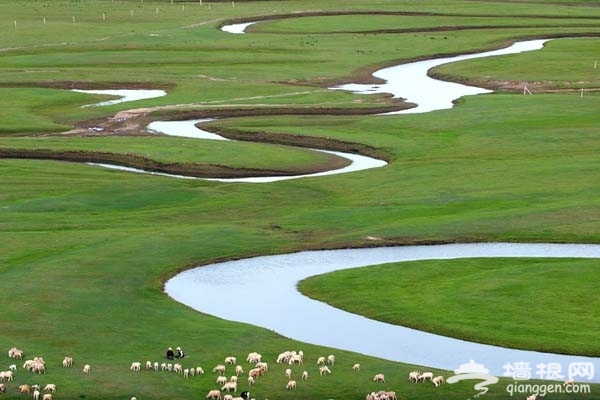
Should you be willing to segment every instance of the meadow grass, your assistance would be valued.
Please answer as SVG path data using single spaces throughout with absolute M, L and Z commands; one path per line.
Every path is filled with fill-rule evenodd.
M 257 185 L 220 183 L 131 174 L 67 162 L 13 159 L 0 159 L 0 296 L 4 305 L 0 323 L 0 348 L 17 346 L 26 350 L 26 357 L 43 356 L 49 364 L 46 376 L 34 376 L 20 369 L 3 398 L 23 398 L 16 390 L 18 383 L 57 383 L 57 398 L 118 399 L 181 399 L 202 396 L 216 386 L 211 368 L 231 354 L 241 359 L 250 351 L 260 351 L 273 369 L 251 390 L 255 398 L 363 398 L 367 392 L 384 388 L 370 380 L 375 373 L 386 373 L 385 389 L 395 390 L 401 399 L 465 399 L 474 395 L 473 382 L 434 387 L 408 384 L 407 371 L 428 366 L 413 366 L 290 340 L 271 331 L 202 314 L 169 300 L 161 290 L 166 279 L 182 269 L 221 260 L 310 249 L 373 245 L 368 236 L 380 237 L 378 244 L 478 241 L 582 242 L 597 243 L 600 239 L 597 171 L 597 95 L 591 91 L 581 98 L 577 91 L 582 80 L 590 90 L 597 86 L 589 68 L 598 46 L 592 39 L 562 39 L 551 42 L 544 50 L 501 59 L 479 60 L 443 67 L 439 72 L 460 79 L 527 81 L 573 91 L 529 96 L 506 93 L 463 99 L 455 109 L 420 115 L 387 116 L 279 115 L 218 119 L 209 125 L 225 132 L 322 137 L 355 147 L 365 146 L 392 161 L 387 167 L 351 174 Z M 542 5 L 532 2 L 364 1 L 329 2 L 305 1 L 232 2 L 104 1 L 10 1 L 0 3 L 0 99 L 0 146 L 5 149 L 47 148 L 57 152 L 72 150 L 128 152 L 157 160 L 223 164 L 233 167 L 273 168 L 325 163 L 323 157 L 265 144 L 233 143 L 195 143 L 179 138 L 137 137 L 60 137 L 60 132 L 102 120 L 126 109 L 177 105 L 196 112 L 301 107 L 314 110 L 389 106 L 393 101 L 383 96 L 361 96 L 325 89 L 329 84 L 365 79 L 377 67 L 419 58 L 496 48 L 518 38 L 598 34 L 589 21 L 600 16 L 596 7 L 559 2 Z M 166 347 L 180 345 L 189 353 L 183 367 L 202 366 L 207 374 L 187 380 L 164 373 L 133 373 L 128 370 L 131 361 L 162 361 Z M 540 310 L 541 318 L 570 314 L 570 326 L 582 326 L 565 351 L 588 354 L 595 334 L 595 311 L 553 302 L 554 308 Z M 63 90 L 73 88 L 166 87 L 168 96 L 101 108 L 79 108 L 106 97 Z M 395 26 L 391 16 L 300 16 L 297 11 L 420 11 L 446 14 L 411 19 L 411 34 L 373 32 Z M 311 379 L 294 393 L 285 390 L 284 366 L 274 364 L 277 353 L 303 349 Z M 519 277 L 504 275 L 493 297 L 499 309 L 512 311 L 509 323 L 517 325 L 530 311 L 501 306 L 519 288 Z M 217 28 L 227 21 L 294 14 L 298 17 L 256 25 L 248 35 L 229 35 Z M 568 267 L 587 274 L 574 279 L 573 294 L 587 294 L 596 274 L 594 261 L 570 263 Z M 516 27 L 432 32 L 430 27 L 467 24 L 466 15 Z M 507 332 L 500 335 L 506 345 L 537 348 L 534 338 L 544 332 L 555 348 L 558 339 L 542 324 L 519 342 Z M 480 265 L 441 263 L 425 268 L 454 268 L 472 293 L 477 281 L 471 272 Z M 335 373 L 324 379 L 317 378 L 316 357 L 336 353 Z M 488 274 L 503 276 L 509 266 L 501 259 L 487 261 Z M 180 119 L 182 108 L 162 108 L 148 118 Z M 507 399 L 506 386 L 513 380 L 503 379 L 485 398 Z M 536 270 L 525 259 L 516 273 L 532 279 Z M 75 358 L 73 369 L 59 367 L 64 354 Z M 559 288 L 551 275 L 540 281 L 550 290 Z M 357 361 L 364 366 L 359 376 L 349 368 Z M 251 293 L 235 293 L 242 301 L 254 301 Z M 83 363 L 92 364 L 92 375 L 81 374 Z M 544 259 L 559 273 L 566 266 Z M 434 327 L 439 331 L 456 329 L 449 323 Z M 359 32 L 344 33 L 360 20 Z M 551 16 L 561 16 L 554 26 L 547 26 Z M 584 398 L 597 398 L 597 385 Z M 489 338 L 458 332 L 483 342 Z M 446 303 L 442 294 L 429 300 Z M 476 297 L 465 296 L 463 301 L 470 304 Z M 303 23 L 314 31 L 303 34 Z M 457 366 L 468 361 L 457 355 Z M 574 68 L 564 64 L 566 54 Z M 408 19 L 399 15 L 398 26 Z
M 300 283 L 300 289 L 309 296 L 360 315 L 367 315 L 381 321 L 468 340 L 475 340 L 507 347 L 526 348 L 553 353 L 582 354 L 582 344 L 586 343 L 585 355 L 598 356 L 599 348 L 587 341 L 598 328 L 598 320 L 596 299 L 591 295 L 597 270 L 597 261 L 581 259 L 498 259 L 491 262 L 486 259 L 466 259 L 454 261 L 425 261 L 389 264 L 360 269 L 345 270 L 310 278 Z M 577 329 L 572 329 L 575 322 Z

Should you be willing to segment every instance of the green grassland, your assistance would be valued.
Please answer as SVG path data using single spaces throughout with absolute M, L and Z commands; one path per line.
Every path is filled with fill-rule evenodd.
M 57 383 L 56 399 L 177 399 L 202 398 L 217 386 L 211 368 L 233 354 L 241 361 L 250 351 L 259 351 L 271 368 L 250 391 L 255 399 L 364 399 L 366 392 L 395 389 L 399 399 L 472 398 L 474 381 L 442 386 L 408 384 L 407 373 L 414 368 L 429 369 L 289 340 L 269 330 L 205 315 L 170 300 L 161 289 L 165 281 L 180 270 L 221 260 L 310 249 L 451 242 L 498 241 L 599 243 L 600 209 L 598 114 L 600 103 L 597 59 L 600 10 L 593 1 L 363 1 L 183 1 L 9 0 L 0 3 L 0 152 L 9 155 L 0 159 L 0 349 L 24 348 L 26 358 L 41 356 L 47 360 L 47 374 L 38 377 L 20 368 L 2 398 L 19 400 L 18 384 Z M 596 261 L 488 260 L 425 262 L 405 268 L 379 267 L 379 275 L 355 270 L 318 279 L 334 291 L 335 305 L 373 317 L 475 340 L 525 348 L 597 355 L 597 310 L 591 286 L 599 274 Z M 498 48 L 518 39 L 568 37 L 550 41 L 543 50 L 445 65 L 434 70 L 438 76 L 498 89 L 498 93 L 461 99 L 454 109 L 414 115 L 364 115 L 371 111 L 404 106 L 384 95 L 368 96 L 326 89 L 332 84 L 368 80 L 374 69 L 410 60 Z M 361 172 L 256 185 L 179 179 L 121 172 L 68 161 L 7 156 L 40 149 L 58 156 L 69 152 L 104 153 L 174 164 L 293 171 L 323 168 L 338 160 L 286 145 L 353 151 L 385 158 L 389 166 Z M 153 135 L 143 128 L 150 120 L 220 117 L 202 126 L 246 142 L 198 141 Z M 180 345 L 189 353 L 183 367 L 202 366 L 207 373 L 186 380 L 173 373 L 129 372 L 131 361 L 161 361 L 166 347 Z M 80 107 L 109 97 L 68 91 L 74 88 L 141 88 L 165 88 L 168 96 L 103 107 Z M 285 390 L 284 366 L 274 363 L 281 351 L 302 349 L 309 361 L 304 367 L 312 377 L 294 392 Z M 86 127 L 104 123 L 120 111 L 147 108 L 136 129 L 92 135 Z M 366 300 L 373 285 L 389 285 L 388 315 L 378 315 Z M 219 31 L 226 22 L 264 20 L 242 36 Z M 337 361 L 331 376 L 319 378 L 315 358 L 334 353 Z M 508 399 L 505 387 L 513 381 L 505 378 L 484 396 L 489 399 Z M 442 315 L 418 314 L 422 301 L 440 309 Z M 76 366 L 65 370 L 59 365 L 64 355 L 73 355 Z M 375 372 L 386 374 L 385 386 L 371 381 Z M 253 302 L 253 293 L 222 293 Z M 356 294 L 344 290 L 345 279 L 354 279 Z M 495 315 L 473 325 L 473 318 L 487 312 Z M 600 398 L 594 384 L 591 393 L 577 396 L 586 399 Z M 86 362 L 93 366 L 90 376 L 80 372 Z M 495 280 L 480 288 L 482 274 Z M 4 355 L 0 370 L 15 362 Z M 529 287 L 527 307 L 518 307 Z M 363 366 L 359 374 L 350 369 L 357 361 Z M 527 332 L 514 332 L 532 319 Z M 399 284 L 414 296 L 400 296 Z M 525 82 L 534 95 L 521 94 Z M 552 394 L 552 398 L 569 399 L 569 394 Z M 467 361 L 456 355 L 456 367 Z M 472 305 L 467 314 L 460 305 Z

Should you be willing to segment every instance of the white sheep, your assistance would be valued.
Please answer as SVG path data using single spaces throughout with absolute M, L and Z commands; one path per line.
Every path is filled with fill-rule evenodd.
M 409 381 L 412 383 L 416 383 L 419 381 L 420 371 L 411 371 L 409 374 Z
M 324 376 L 328 374 L 331 374 L 331 370 L 326 366 L 324 365 L 319 368 L 319 370 L 320 376 Z
M 295 380 L 289 380 L 286 385 L 286 389 L 289 390 L 295 390 L 297 384 Z
M 55 393 L 56 391 L 56 385 L 54 384 L 46 384 L 44 388 L 44 391 L 47 392 Z
M 215 389 L 209 391 L 206 397 L 207 398 L 214 400 L 221 400 L 221 393 L 219 390 Z
M 388 400 L 397 400 L 397 396 L 395 391 L 387 391 L 386 393 Z
M 304 380 L 308 380 L 308 373 L 306 370 L 302 372 L 301 379 Z
M 198 366 L 196 369 L 196 374 L 200 375 L 205 373 L 204 372 L 204 371 L 202 367 Z
M 237 376 L 241 376 L 244 372 L 243 368 L 241 367 L 243 366 L 237 365 L 235 369 L 235 372 Z
M 15 372 L 16 372 L 17 368 L 18 367 L 14 364 L 12 364 L 9 366 L 9 370 Z
M 149 371 L 152 369 L 152 362 L 150 361 L 146 361 L 145 368 L 148 372 Z
M 36 389 L 36 391 L 35 389 L 33 393 L 32 397 L 33 395 L 33 400 L 39 400 L 40 398 L 40 391 Z
M 131 372 L 132 371 L 136 371 L 136 372 L 141 370 L 141 363 L 139 362 L 133 362 L 130 367 Z
M 212 372 L 217 372 L 221 375 L 224 375 L 226 369 L 225 365 L 219 364 L 213 368 Z
M 285 370 L 285 374 L 286 378 L 290 379 L 292 374 L 292 370 L 288 368 L 288 369 Z
M 566 386 L 571 386 L 575 384 L 575 380 L 571 378 L 572 379 L 568 379 L 562 384 Z
M 227 381 L 227 378 L 225 376 L 221 375 L 219 375 L 216 380 L 216 383 L 220 385 L 224 385 Z
M 234 399 L 232 395 L 228 394 L 227 394 L 223 396 L 223 400 L 232 400 Z
M 228 391 L 233 390 L 233 392 L 236 392 L 237 390 L 237 382 L 227 382 L 222 386 L 221 390 L 224 391 Z
M 319 358 L 318 356 L 317 363 L 319 365 L 324 365 L 326 361 L 326 358 L 322 356 L 320 356 Z
M 327 361 L 328 365 L 334 365 L 335 363 L 335 357 L 334 355 L 330 355 L 327 357 Z
M 91 366 L 89 364 L 85 364 L 82 371 L 83 371 L 84 374 L 90 374 L 91 372 Z
M 0 394 L 5 392 L 6 391 L 6 387 L 4 383 L 0 383 Z
M 73 361 L 72 357 L 66 356 L 63 358 L 62 365 L 63 367 L 68 368 L 66 367 L 71 367 L 73 363 Z
M 289 359 L 288 363 L 291 365 L 294 364 L 302 365 L 303 363 L 303 358 L 301 355 L 297 354 L 293 354 Z
M 537 396 L 538 395 L 534 394 L 529 396 L 528 395 L 527 400 L 536 400 Z
M 232 375 L 229 380 L 231 382 L 237 382 L 238 380 L 238 376 L 236 375 Z
M 45 400 L 52 400 L 52 394 L 48 393 L 47 393 L 43 395 L 42 399 Z
M 153 368 L 155 372 L 158 372 L 159 370 L 159 364 L 158 362 L 154 362 L 153 364 Z
M 0 381 L 4 381 L 8 382 L 13 381 L 14 377 L 13 376 L 13 372 L 10 370 L 6 371 L 0 371 Z
M 255 364 L 258 362 L 262 361 L 262 356 L 260 353 L 254 352 L 250 352 L 252 353 L 249 353 L 246 359 L 248 363 Z
M 162 371 L 167 371 L 167 364 L 168 363 L 164 362 L 160 364 L 160 367 Z
M 427 380 L 431 381 L 433 378 L 434 377 L 433 372 L 425 372 L 420 375 L 419 376 L 418 380 L 421 382 L 425 382 Z
M 255 365 L 256 368 L 262 368 L 266 373 L 268 370 L 268 364 L 269 363 L 260 361 L 261 362 L 257 362 Z
M 237 364 L 237 361 L 235 356 L 230 356 L 226 357 L 224 361 L 226 363 L 224 364 L 228 364 L 232 365 Z
M 255 383 L 255 379 L 253 377 L 249 376 L 247 380 L 248 386 L 253 386 Z
M 352 367 L 352 370 L 355 371 L 360 371 L 360 365 L 359 363 L 355 363 Z
M 18 386 L 20 394 L 29 394 L 31 389 L 29 388 L 31 387 L 27 384 L 23 384 Z
M 289 358 L 290 358 L 292 354 L 291 351 L 286 351 L 284 352 L 279 354 L 277 358 L 277 363 L 285 363 L 289 362 Z
M 376 374 L 373 378 L 373 381 L 378 382 L 385 382 L 385 378 L 384 374 L 378 373 L 380 374 Z
M 176 373 L 181 373 L 183 372 L 183 368 L 181 364 L 177 363 L 176 362 L 173 366 L 173 371 Z
M 436 387 L 438 387 L 443 384 L 445 383 L 445 381 L 444 377 L 440 375 L 441 376 L 437 376 L 431 379 L 432 384 Z
M 183 376 L 184 378 L 188 378 L 190 374 L 190 370 L 191 369 L 187 368 L 183 370 Z

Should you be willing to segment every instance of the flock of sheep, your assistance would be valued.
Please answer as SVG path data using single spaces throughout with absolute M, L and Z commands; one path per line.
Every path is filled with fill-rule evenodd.
M 256 385 L 259 380 L 269 372 L 269 364 L 263 360 L 261 354 L 257 352 L 250 352 L 245 359 L 249 366 L 245 367 L 239 364 L 236 356 L 225 356 L 223 363 L 217 365 L 212 368 L 212 373 L 216 375 L 215 384 L 219 386 L 208 391 L 206 398 L 210 400 L 249 400 L 249 392 L 245 391 L 238 396 L 238 382 L 244 377 L 246 386 L 251 387 Z M 309 370 L 302 368 L 306 365 L 303 351 L 284 351 L 277 356 L 276 363 L 287 365 L 284 373 L 286 381 L 285 390 L 295 391 L 305 381 L 309 379 Z M 171 371 L 182 375 L 185 379 L 195 375 L 204 374 L 204 369 L 200 366 L 184 368 L 180 359 L 177 363 L 161 363 L 148 361 L 144 364 L 138 361 L 134 362 L 130 365 L 130 371 L 137 372 L 144 370 L 151 371 Z M 442 376 L 434 376 L 432 372 L 421 373 L 416 370 L 409 375 L 410 382 L 422 382 L 429 381 L 436 387 L 446 382 Z M 316 359 L 319 375 L 323 377 L 332 373 L 336 360 L 334 355 L 320 356 Z M 366 400 L 397 400 L 396 392 L 381 390 L 377 392 L 371 392 L 366 395 Z M 372 381 L 385 384 L 385 376 L 381 372 L 373 376 Z M 302 370 L 295 378 L 292 368 L 300 365 Z M 352 371 L 359 372 L 362 368 L 358 362 L 352 365 Z M 226 374 L 231 369 L 231 375 Z
M 19 393 L 32 396 L 34 400 L 52 400 L 53 396 L 56 392 L 56 384 L 52 383 L 47 383 L 43 389 L 43 393 L 40 384 L 22 384 L 18 385 L 17 389 Z M 32 373 L 40 375 L 45 374 L 46 370 L 46 363 L 44 359 L 36 356 L 35 358 L 25 360 L 21 368 Z M 8 370 L 4 371 L 0 371 L 0 394 L 5 393 L 8 388 L 8 383 L 14 381 L 14 376 L 17 372 L 18 368 L 16 364 L 11 364 Z M 8 352 L 8 358 L 15 360 L 23 360 L 24 356 L 24 351 L 13 346 Z M 62 366 L 69 369 L 73 364 L 73 358 L 65 356 L 62 362 Z M 92 371 L 88 363 L 83 368 L 83 373 L 88 374 Z
M 224 358 L 224 362 L 215 366 L 212 371 L 216 376 L 215 382 L 218 386 L 207 393 L 206 398 L 212 400 L 249 400 L 249 391 L 243 391 L 238 397 L 238 381 L 245 375 L 245 384 L 249 387 L 253 386 L 264 376 L 269 372 L 269 366 L 258 352 L 251 352 L 246 356 L 247 368 L 239 364 L 236 356 L 228 356 Z M 309 373 L 305 367 L 305 358 L 303 351 L 285 351 L 277 356 L 276 363 L 289 366 L 285 369 L 285 389 L 292 391 L 297 390 L 298 386 L 302 386 L 301 382 L 309 380 Z M 130 371 L 137 372 L 144 370 L 157 372 L 162 371 L 173 372 L 186 378 L 204 374 L 204 369 L 200 366 L 188 367 L 184 368 L 182 364 L 183 360 L 174 363 L 168 362 L 147 361 L 143 364 L 138 361 L 130 363 Z M 19 393 L 32 396 L 34 400 L 52 400 L 57 391 L 56 384 L 48 383 L 43 388 L 37 384 L 21 384 L 16 387 Z M 445 382 L 443 376 L 436 376 L 431 372 L 422 373 L 414 371 L 409 374 L 409 381 L 414 383 L 430 381 L 436 387 Z M 46 372 L 46 363 L 41 356 L 23 361 L 22 369 L 41 376 Z M 319 376 L 324 377 L 332 373 L 336 360 L 334 355 L 316 357 Z M 18 368 L 16 364 L 11 364 L 7 371 L 0 371 L 0 394 L 4 393 L 13 380 Z M 367 394 L 365 400 L 397 400 L 396 392 L 381 390 L 377 392 L 371 392 Z M 7 352 L 10 359 L 17 360 L 23 360 L 25 353 L 21 350 L 14 347 Z M 65 356 L 62 362 L 62 368 L 69 368 L 73 366 L 73 361 L 71 357 Z M 379 383 L 385 383 L 385 376 L 381 372 L 373 376 L 372 381 Z M 82 371 L 85 375 L 91 373 L 91 368 L 89 364 L 85 364 Z M 296 379 L 292 367 L 301 367 L 302 371 Z M 356 372 L 361 371 L 361 365 L 355 362 L 351 369 Z M 227 377 L 228 369 L 232 370 L 231 375 Z M 134 396 L 131 400 L 138 400 Z

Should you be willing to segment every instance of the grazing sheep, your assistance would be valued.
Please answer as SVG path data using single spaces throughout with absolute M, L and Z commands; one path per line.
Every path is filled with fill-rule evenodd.
M 189 374 L 190 376 L 194 376 L 196 372 L 195 367 L 194 369 L 193 367 L 189 369 Z M 185 374 L 185 369 L 184 372 Z
M 149 371 L 152 369 L 152 362 L 150 361 L 146 361 L 145 368 L 148 372 Z
M 264 375 L 264 369 L 260 368 L 254 368 L 249 371 L 249 375 L 248 376 L 256 379 L 257 378 L 262 375 Z
M 307 371 L 303 371 L 301 377 L 302 380 L 308 380 L 308 373 Z
M 204 371 L 202 367 L 198 366 L 196 369 L 196 374 L 200 375 L 205 373 L 204 372 Z
M 568 379 L 562 384 L 566 386 L 571 386 L 575 384 L 575 380 L 573 379 Z
M 255 364 L 258 362 L 262 361 L 262 356 L 260 353 L 254 352 L 250 352 L 252 353 L 249 353 L 246 359 L 248 363 Z
M 264 362 L 260 361 L 262 362 L 257 362 L 255 365 L 256 368 L 262 368 L 266 373 L 268 370 L 268 366 L 267 362 Z
M 238 376 L 236 375 L 232 375 L 234 376 L 231 376 L 229 381 L 232 382 L 237 382 L 238 380 Z
M 384 374 L 378 373 L 380 374 L 376 374 L 373 378 L 373 381 L 378 382 L 385 382 L 385 378 Z
M 233 390 L 233 392 L 236 392 L 237 390 L 237 382 L 227 382 L 222 386 L 221 390 L 224 391 L 228 391 Z
M 292 354 L 291 351 L 286 351 L 284 352 L 279 354 L 277 358 L 277 363 L 288 363 L 290 358 Z
M 48 393 L 47 393 L 43 395 L 42 399 L 45 400 L 52 400 L 52 394 Z
M 437 387 L 445 383 L 445 381 L 444 377 L 440 375 L 441 376 L 437 376 L 431 379 L 432 384 L 436 387 Z
M 232 365 L 237 364 L 237 361 L 235 356 L 230 356 L 226 357 L 224 361 L 226 363 L 224 364 L 228 364 Z
M 23 394 L 29 394 L 31 390 L 29 385 L 27 384 L 21 384 L 23 385 L 19 385 L 19 392 Z
M 191 369 L 187 368 L 183 370 L 183 374 L 184 378 L 188 378 L 190 374 L 190 370 Z
M 290 379 L 292 374 L 292 370 L 288 368 L 288 369 L 285 370 L 285 374 L 286 378 Z
M 33 399 L 34 400 L 39 400 L 40 398 L 40 391 L 36 389 L 36 391 L 35 389 L 32 395 Z
M 295 390 L 297 384 L 295 380 L 289 380 L 286 385 L 286 390 Z
M 235 372 L 237 376 L 241 376 L 244 372 L 243 368 L 241 367 L 243 366 L 237 365 L 235 369 Z
M 33 384 L 32 386 L 31 384 L 31 389 L 34 390 L 39 390 L 37 391 L 41 390 L 41 388 L 39 384 Z
M 397 396 L 395 391 L 388 391 L 386 392 L 388 400 L 397 400 Z
M 418 379 L 420 382 L 424 382 L 427 380 L 431 381 L 433 378 L 434 377 L 433 372 L 425 372 L 420 375 Z
M 82 371 L 83 371 L 84 374 L 90 374 L 91 372 L 91 366 L 89 364 L 85 364 Z
M 529 396 L 528 395 L 527 400 L 536 400 L 537 396 L 538 395 L 534 394 Z
M 220 385 L 224 385 L 227 381 L 227 378 L 225 376 L 219 375 L 216 380 L 216 383 Z
M 55 393 L 56 391 L 56 385 L 54 384 L 46 384 L 44 388 L 44 391 L 47 392 Z
M 137 372 L 141 370 L 141 363 L 139 362 L 133 362 L 130 367 L 130 370 L 133 371 Z
M 12 347 L 8 352 L 8 354 L 9 358 L 18 359 L 22 359 L 23 357 L 23 350 L 20 350 L 15 347 Z
M 249 376 L 247 380 L 249 386 L 253 386 L 255 383 L 255 379 L 253 377 Z
M 419 379 L 420 373 L 420 371 L 411 371 L 409 374 L 409 381 L 412 383 L 417 383 Z
M 6 387 L 5 384 L 1 383 L 0 384 L 0 394 L 5 392 L 6 391 Z
M 331 374 L 331 370 L 326 366 L 324 365 L 319 368 L 320 377 L 321 376 L 325 376 L 323 375 Z
M 361 364 L 357 363 L 353 365 L 352 368 L 353 371 L 360 371 L 360 365 Z
M 134 396 L 132 396 L 130 400 L 136 400 L 138 399 Z
M 224 375 L 226 369 L 225 365 L 220 364 L 216 366 L 212 369 L 212 372 L 217 372 L 221 375 Z
M 168 363 L 164 362 L 160 364 L 160 367 L 162 371 L 166 371 L 167 369 L 167 364 Z
M 182 373 L 183 371 L 182 365 L 178 363 L 175 363 L 173 367 L 173 371 L 176 373 Z
M 333 355 L 329 355 L 327 358 L 327 364 L 330 365 L 334 365 L 335 363 L 335 356 Z
M 234 399 L 232 395 L 228 394 L 227 394 L 223 396 L 223 400 L 232 400 Z
M 295 364 L 302 365 L 303 363 L 303 357 L 298 354 L 293 354 L 290 358 L 288 362 L 290 366 L 291 365 Z
M 73 361 L 72 357 L 65 356 L 62 362 L 62 366 L 66 368 L 69 367 L 71 367 L 73 363 Z
M 15 364 L 11 364 L 9 367 L 9 370 L 15 372 L 17 370 L 17 366 Z
M 207 398 L 214 400 L 221 400 L 221 392 L 218 390 L 214 389 L 209 391 L 206 397 Z
M 171 372 L 172 370 L 173 372 L 173 364 L 171 363 L 167 363 L 167 371 Z
M 155 372 L 158 372 L 159 370 L 159 364 L 158 362 L 154 362 L 153 364 L 153 368 Z
M 8 382 L 13 381 L 13 372 L 10 370 L 6 371 L 1 371 L 0 374 L 0 381 L 6 381 Z
M 322 356 L 320 356 L 319 358 L 318 356 L 317 363 L 319 365 L 324 365 L 326 361 L 326 358 Z

